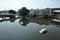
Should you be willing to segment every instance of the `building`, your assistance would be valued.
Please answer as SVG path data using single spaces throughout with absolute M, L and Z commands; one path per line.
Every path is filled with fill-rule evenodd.
M 2 10 L 4 11 L 0 11 L 0 14 L 9 14 L 8 11 L 9 10 Z
M 31 9 L 29 15 L 34 16 L 32 15 L 36 15 L 38 17 L 43 17 L 47 15 L 47 16 L 51 16 L 51 9 L 49 8 L 45 8 L 47 9 Z

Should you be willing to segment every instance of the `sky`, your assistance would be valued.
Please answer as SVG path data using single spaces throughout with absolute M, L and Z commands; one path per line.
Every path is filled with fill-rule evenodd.
M 22 8 L 23 7 L 27 7 L 29 9 L 38 9 L 36 8 L 40 9 L 43 9 L 48 7 L 51 8 L 55 8 L 60 7 L 60 0 L 0 0 L 0 10 L 11 10 L 9 9 L 17 10 Z

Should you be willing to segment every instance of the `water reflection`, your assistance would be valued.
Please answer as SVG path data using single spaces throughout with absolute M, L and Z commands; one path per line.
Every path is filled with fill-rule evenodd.
M 58 22 L 52 22 L 52 25 L 54 25 L 59 28 L 60 28 L 60 23 Z
M 0 22 L 3 22 L 1 19 Z
M 38 19 L 39 18 L 29 19 L 29 18 L 21 18 L 21 19 L 18 19 L 13 17 L 12 18 L 6 19 L 4 18 L 4 19 L 0 20 L 1 21 L 5 23 L 0 24 L 0 34 L 1 35 L 0 38 L 3 38 L 3 39 L 11 39 L 12 40 L 12 39 L 16 39 L 17 40 L 19 39 L 19 40 L 23 40 L 26 39 L 26 40 L 35 40 L 36 39 L 36 40 L 54 40 L 55 39 L 57 40 L 60 39 L 59 37 L 60 37 L 59 33 L 60 34 L 60 31 L 59 31 L 60 29 L 59 28 L 60 26 L 58 24 L 60 23 L 54 22 L 51 21 L 51 19 Z M 3 21 L 10 21 L 10 22 L 8 22 L 8 26 L 7 23 Z M 47 25 L 47 27 L 42 25 Z M 26 28 L 23 28 L 23 27 L 26 27 Z M 12 22 L 13 24 L 11 24 Z M 27 27 L 27 25 L 29 26 Z M 41 35 L 40 33 L 42 33 Z M 32 22 L 34 22 L 32 23 Z M 38 23 L 36 24 L 36 23 Z M 57 27 L 59 27 L 57 28 Z M 41 32 L 39 33 L 39 32 Z M 19 21 L 18 21 L 19 20 Z M 14 22 L 14 23 L 13 22 Z M 29 25 L 28 24 L 29 24 Z M 21 26 L 22 25 L 22 26 Z M 46 39 L 47 38 L 47 39 Z
M 11 18 L 7 17 L 0 17 L 0 22 L 8 21 L 13 22 L 16 20 L 16 17 L 9 17 Z
M 37 24 L 44 25 L 50 25 L 51 23 L 51 19 L 47 19 L 43 18 L 39 19 L 37 18 L 35 18 L 31 20 L 35 20 L 33 21 L 37 23 Z
M 27 26 L 27 25 L 29 22 L 29 20 L 25 18 L 21 18 L 23 19 L 19 20 L 19 23 L 23 26 Z
M 52 22 L 53 25 L 59 25 L 60 27 L 60 22 Z
M 41 25 L 54 25 L 59 28 L 60 28 L 60 23 L 56 22 L 53 22 L 52 19 L 48 18 L 49 19 L 42 18 L 40 19 L 36 18 L 30 19 L 26 18 L 23 18 L 19 19 L 19 24 L 21 24 L 23 26 L 28 26 L 26 25 L 30 23 L 28 22 L 33 22 L 38 24 Z M 14 21 L 18 18 L 15 17 L 12 17 L 8 18 L 10 17 L 4 18 L 6 17 L 0 17 L 0 22 L 8 21 L 12 22 L 16 22 Z
M 58 22 L 51 21 L 53 20 L 50 18 L 47 19 L 43 18 L 37 19 L 39 18 L 33 18 L 32 20 L 36 23 L 40 25 L 53 25 L 59 28 L 60 28 L 60 23 Z
M 11 17 L 10 20 L 10 22 L 13 22 L 17 19 L 15 17 Z

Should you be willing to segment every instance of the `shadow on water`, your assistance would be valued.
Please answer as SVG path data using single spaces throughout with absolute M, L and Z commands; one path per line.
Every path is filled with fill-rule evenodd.
M 28 23 L 29 25 L 29 20 L 25 18 L 21 18 L 23 19 L 19 20 L 19 23 L 23 26 L 27 26 Z

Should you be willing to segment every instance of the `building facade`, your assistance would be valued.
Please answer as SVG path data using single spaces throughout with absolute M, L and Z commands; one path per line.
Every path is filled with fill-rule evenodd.
M 36 15 L 38 17 L 44 17 L 46 15 L 51 16 L 51 9 L 49 8 L 45 8 L 47 9 L 31 9 L 29 14 L 33 16 L 34 15 Z

